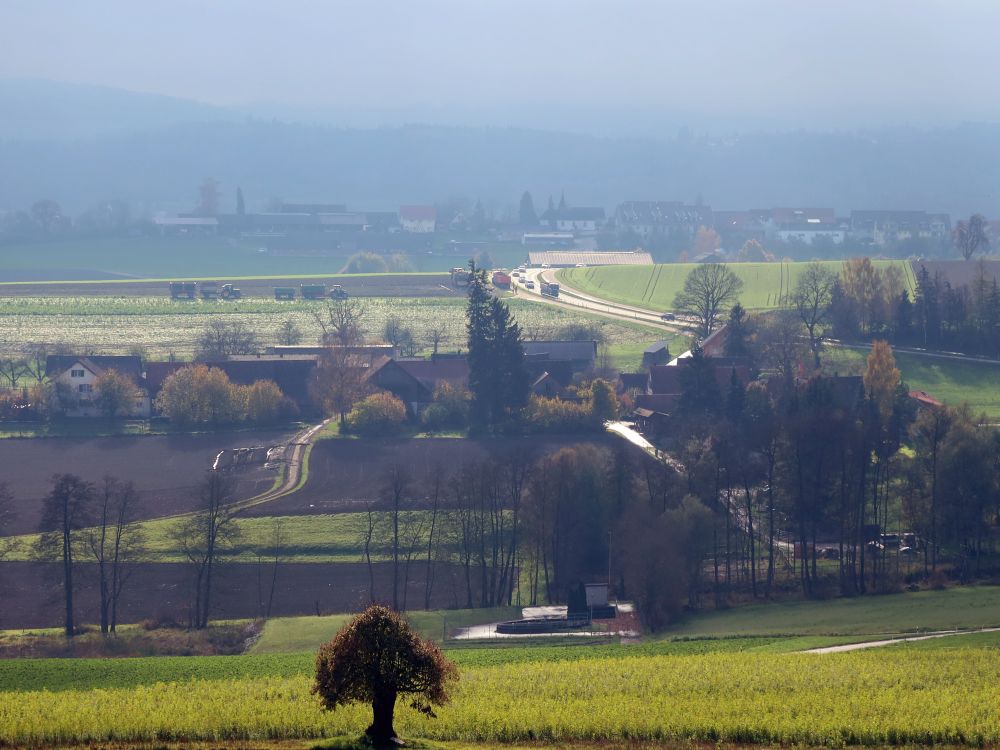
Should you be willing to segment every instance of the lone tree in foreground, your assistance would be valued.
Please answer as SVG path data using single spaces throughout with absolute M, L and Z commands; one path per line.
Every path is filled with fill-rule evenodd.
M 717 322 L 737 300 L 743 288 L 743 281 L 725 265 L 716 263 L 697 265 L 687 276 L 682 290 L 676 294 L 673 305 L 676 311 L 695 320 L 697 324 L 697 336 L 702 339 L 707 338 L 717 327 Z
M 316 680 L 311 692 L 321 697 L 324 708 L 334 711 L 337 706 L 358 702 L 371 703 L 373 710 L 373 721 L 365 733 L 374 745 L 393 743 L 397 736 L 393 726 L 394 710 L 398 694 L 414 695 L 411 707 L 433 717 L 431 706 L 447 704 L 449 686 L 459 678 L 455 664 L 446 659 L 438 647 L 416 634 L 399 614 L 382 605 L 372 605 L 339 631 L 335 637 L 318 652 Z

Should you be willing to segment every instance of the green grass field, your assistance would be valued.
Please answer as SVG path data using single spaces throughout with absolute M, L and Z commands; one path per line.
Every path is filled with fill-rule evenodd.
M 775 744 L 816 746 L 940 744 L 982 746 L 1000 742 L 1000 634 L 971 634 L 837 654 L 803 654 L 798 651 L 919 627 L 989 624 L 1000 618 L 1000 587 L 980 587 L 833 601 L 759 605 L 696 617 L 672 631 L 685 636 L 626 645 L 607 641 L 447 642 L 444 649 L 462 672 L 451 703 L 429 721 L 399 703 L 396 726 L 405 737 L 462 743 L 585 745 L 626 742 Z M 280 618 L 269 622 L 251 655 L 224 657 L 155 657 L 131 659 L 0 660 L 0 746 L 101 743 L 234 742 L 243 743 L 357 736 L 368 722 L 368 708 L 359 705 L 324 713 L 310 690 L 316 648 L 342 625 L 347 616 Z M 424 636 L 439 637 L 446 621 L 463 625 L 506 619 L 512 610 L 414 612 L 407 616 Z
M 589 294 L 617 302 L 659 311 L 672 309 L 674 297 L 682 289 L 686 276 L 698 265 L 677 263 L 646 266 L 612 266 L 566 269 L 557 272 L 557 277 L 568 286 Z M 807 263 L 735 263 L 727 265 L 745 282 L 740 301 L 745 308 L 759 310 L 773 309 L 786 305 L 801 273 Z M 875 265 L 884 268 L 890 265 L 899 265 L 912 291 L 915 282 L 910 264 L 903 261 L 874 261 Z M 828 261 L 822 263 L 837 274 L 843 265 L 841 261 Z
M 666 631 L 667 637 L 686 636 L 709 637 L 787 635 L 873 635 L 954 629 L 967 629 L 1000 626 L 1000 586 L 983 586 L 891 595 L 835 599 L 827 601 L 798 601 L 763 604 L 698 614 Z
M 910 389 L 924 390 L 939 400 L 952 406 L 958 406 L 966 402 L 975 416 L 984 413 L 992 420 L 1000 419 L 1000 365 L 988 362 L 946 359 L 901 352 L 893 352 L 904 381 Z M 864 371 L 867 352 L 860 349 L 837 347 L 827 347 L 822 354 L 823 366 L 826 371 L 842 374 L 860 374 Z
M 198 337 L 210 320 L 223 316 L 228 320 L 240 320 L 257 332 L 261 345 L 278 343 L 278 330 L 284 321 L 292 319 L 302 332 L 304 344 L 318 341 L 321 331 L 313 315 L 317 303 L 249 299 L 233 302 L 202 302 L 178 304 L 162 298 L 142 297 L 0 297 L 0 357 L 35 343 L 62 344 L 107 354 L 126 353 L 133 346 L 143 347 L 152 357 L 164 357 L 171 353 L 187 359 L 195 353 Z M 509 299 L 510 308 L 528 337 L 549 338 L 564 336 L 567 326 L 591 326 L 608 344 L 613 363 L 627 368 L 638 366 L 644 346 L 662 337 L 663 333 L 637 324 L 618 322 L 573 310 L 520 299 Z M 429 352 L 431 329 L 443 329 L 442 347 L 447 351 L 466 347 L 465 300 L 446 298 L 367 298 L 363 300 L 365 333 L 373 339 L 380 339 L 387 319 L 394 315 L 410 327 L 420 347 Z

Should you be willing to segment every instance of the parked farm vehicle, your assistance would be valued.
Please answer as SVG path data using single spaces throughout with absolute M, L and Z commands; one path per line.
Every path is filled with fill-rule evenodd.
M 172 299 L 188 299 L 193 300 L 196 295 L 196 284 L 193 282 L 170 282 L 169 285 L 170 294 Z
M 220 292 L 220 295 L 223 300 L 237 300 L 242 298 L 242 290 L 233 286 L 230 282 L 222 285 Z
M 209 300 L 213 300 L 218 298 L 218 287 L 217 283 L 213 281 L 207 282 L 199 282 L 199 289 L 202 299 Z
M 348 292 L 340 285 L 333 285 L 328 293 L 329 299 L 340 300 L 345 300 L 349 298 Z
M 275 300 L 294 300 L 295 298 L 296 290 L 292 287 L 275 287 L 274 292 Z
M 323 299 L 326 295 L 327 292 L 325 284 L 301 284 L 300 287 L 301 297 L 306 300 L 316 300 Z
M 471 275 L 469 270 L 461 267 L 456 267 L 451 269 L 451 281 L 453 286 L 462 285 L 468 285 L 471 280 Z

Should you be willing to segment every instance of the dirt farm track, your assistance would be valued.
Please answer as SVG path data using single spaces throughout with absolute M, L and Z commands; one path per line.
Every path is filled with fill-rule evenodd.
M 298 288 L 300 284 L 340 284 L 352 295 L 362 297 L 422 297 L 464 295 L 464 289 L 457 290 L 450 285 L 449 274 L 390 274 L 314 277 L 260 277 L 241 279 L 220 277 L 211 279 L 223 283 L 231 281 L 242 290 L 244 296 L 273 298 L 274 287 L 281 286 Z M 56 296 L 79 297 L 83 296 L 106 297 L 169 297 L 168 280 L 106 281 L 68 281 L 0 283 L 0 297 L 41 297 Z

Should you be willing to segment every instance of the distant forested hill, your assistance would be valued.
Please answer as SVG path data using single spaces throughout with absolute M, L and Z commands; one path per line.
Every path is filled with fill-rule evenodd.
M 515 206 L 522 191 L 531 190 L 539 207 L 564 190 L 570 204 L 612 207 L 624 199 L 701 200 L 717 209 L 794 205 L 833 206 L 843 213 L 853 208 L 906 208 L 947 211 L 956 216 L 979 210 L 988 216 L 1000 216 L 1000 125 L 972 125 L 928 131 L 899 130 L 849 134 L 790 133 L 745 135 L 726 139 L 655 139 L 607 138 L 518 129 L 411 126 L 364 130 L 252 120 L 225 110 L 153 96 L 151 112 L 119 91 L 105 103 L 104 123 L 96 123 L 92 107 L 101 107 L 102 96 L 88 100 L 92 118 L 82 123 L 78 137 L 41 133 L 43 137 L 27 137 L 24 128 L 0 127 L 0 211 L 24 207 L 40 197 L 56 199 L 70 212 L 79 212 L 100 199 L 127 198 L 138 211 L 192 206 L 202 177 L 213 176 L 223 185 L 225 210 L 230 210 L 236 185 L 242 186 L 249 210 L 260 207 L 270 198 L 345 202 L 357 208 L 391 208 L 403 202 L 431 202 L 454 198 L 479 199 L 495 210 Z M 117 110 L 130 126 L 108 131 Z M 3 89 L 0 85 L 0 110 L 6 113 Z

